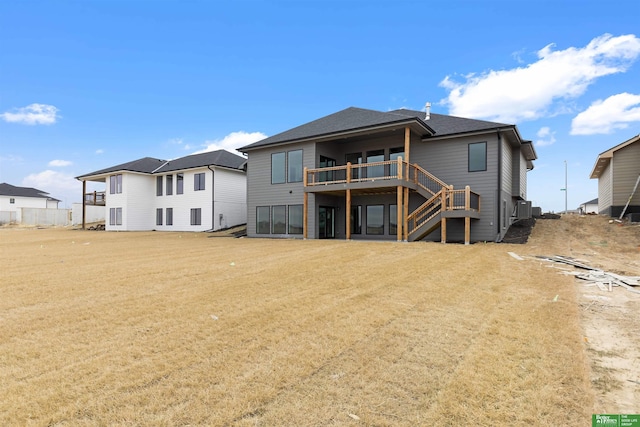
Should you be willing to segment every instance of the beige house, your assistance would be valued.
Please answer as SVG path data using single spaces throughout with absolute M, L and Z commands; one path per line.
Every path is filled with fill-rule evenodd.
M 591 179 L 598 179 L 598 213 L 618 217 L 626 207 L 625 213 L 640 213 L 640 188 L 637 188 L 640 177 L 640 134 L 600 154 L 597 159 L 590 176 Z

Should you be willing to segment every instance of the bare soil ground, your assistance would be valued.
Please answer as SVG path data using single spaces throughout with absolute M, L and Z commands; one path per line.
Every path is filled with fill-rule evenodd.
M 637 384 L 616 379 L 620 371 L 639 381 L 637 359 L 638 300 L 620 287 L 605 295 L 577 283 L 532 256 L 560 254 L 582 258 L 621 273 L 638 275 L 640 235 L 634 228 L 611 226 L 597 217 L 580 222 L 578 217 L 538 222 L 527 245 L 352 242 L 214 238 L 205 233 L 115 233 L 57 229 L 0 228 L 0 425 L 392 425 L 589 425 L 592 412 L 637 413 Z M 628 346 L 606 348 L 597 344 L 604 330 L 626 338 Z M 613 357 L 631 360 L 627 367 L 609 366 Z M 616 399 L 631 384 L 627 407 Z M 522 262 L 510 257 L 508 250 L 527 257 Z M 611 299 L 588 299 L 587 294 Z
M 640 332 L 640 295 L 618 287 L 611 292 L 601 291 L 598 287 L 590 286 L 579 280 L 575 280 L 585 345 L 591 365 L 591 381 L 595 392 L 594 413 L 617 413 L 636 414 L 640 412 Z M 589 265 L 614 273 L 631 276 L 640 276 L 640 224 L 620 224 L 604 217 L 568 215 L 559 220 L 537 220 L 525 252 L 532 255 L 563 255 L 576 258 Z

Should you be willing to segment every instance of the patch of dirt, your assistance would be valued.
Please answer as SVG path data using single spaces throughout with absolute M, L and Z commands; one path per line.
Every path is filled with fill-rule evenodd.
M 584 337 L 583 341 L 590 361 L 592 386 L 595 392 L 594 413 L 634 414 L 640 411 L 640 334 L 640 294 L 633 293 L 621 287 L 614 287 L 610 293 L 575 278 L 575 283 Z M 628 276 L 640 276 L 640 225 L 631 223 L 620 224 L 607 217 L 568 215 L 557 221 L 538 221 L 533 229 L 527 250 L 533 255 L 562 255 L 572 257 L 584 264 L 610 272 Z M 554 266 L 568 272 L 574 269 L 569 266 Z

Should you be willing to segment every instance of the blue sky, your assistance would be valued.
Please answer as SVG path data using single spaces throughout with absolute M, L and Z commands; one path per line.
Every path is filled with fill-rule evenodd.
M 523 138 L 533 140 L 539 157 L 528 177 L 528 198 L 546 211 L 564 211 L 565 159 L 568 171 L 568 208 L 597 197 L 597 181 L 588 178 L 598 154 L 640 133 L 640 1 L 625 1 L 348 1 L 91 1 L 26 1 L 0 1 L 0 182 L 38 188 L 63 201 L 61 207 L 81 200 L 82 184 L 73 177 L 145 156 L 169 159 L 216 148 L 233 149 L 351 106 L 385 111 L 400 108 L 423 109 L 426 102 L 432 102 L 431 112 L 517 124 Z

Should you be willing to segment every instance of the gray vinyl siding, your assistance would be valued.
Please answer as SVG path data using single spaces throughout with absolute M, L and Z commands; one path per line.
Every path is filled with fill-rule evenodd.
M 513 163 L 515 155 L 512 148 L 508 142 L 506 138 L 501 138 L 502 150 L 502 155 L 503 159 L 502 164 L 502 183 L 501 188 L 511 196 L 513 191 L 515 191 L 514 186 L 514 175 L 517 175 L 517 169 L 514 173 L 515 166 Z
M 627 202 L 640 173 L 640 141 L 639 141 L 614 152 L 612 161 L 613 165 L 613 177 L 612 200 L 611 205 L 624 207 Z M 629 205 L 640 206 L 640 191 L 636 191 Z
M 524 155 L 519 149 L 519 154 L 518 156 L 520 164 L 519 172 L 520 176 L 519 189 L 520 197 L 525 200 L 527 199 L 527 163 Z
M 247 185 L 247 236 L 252 237 L 280 237 L 275 235 L 256 234 L 256 207 L 261 206 L 288 205 L 303 205 L 303 182 L 271 184 L 271 153 L 284 152 L 303 149 L 303 167 L 315 168 L 315 146 L 313 142 L 304 144 L 295 144 L 272 147 L 248 152 Z M 314 197 L 310 193 L 309 198 L 309 212 L 315 212 Z M 315 230 L 314 215 L 309 215 L 309 230 Z M 310 232 L 308 238 L 316 238 Z M 285 237 L 302 237 L 302 235 Z
M 527 171 L 525 157 L 519 148 L 511 148 L 512 164 L 512 187 L 511 185 L 512 196 L 517 198 L 526 199 Z
M 598 209 L 599 213 L 604 214 L 610 214 L 610 210 L 612 203 L 612 187 L 613 165 L 611 161 L 607 166 L 602 172 L 598 180 Z
M 496 204 L 498 177 L 498 146 L 496 133 L 491 133 L 478 136 L 463 137 L 455 139 L 431 140 L 412 145 L 410 156 L 411 163 L 417 163 L 449 185 L 454 185 L 454 189 L 464 189 L 466 185 L 470 185 L 471 190 L 479 194 L 481 199 L 481 218 L 477 220 L 471 220 L 471 241 L 492 241 L 496 239 L 498 231 L 496 223 L 497 219 Z M 478 172 L 468 172 L 468 143 L 487 142 L 487 170 Z M 447 220 L 447 239 L 453 241 L 459 241 L 464 239 L 464 220 Z M 427 236 L 427 240 L 439 240 L 441 232 L 437 231 Z
M 363 154 L 363 163 L 366 162 L 366 152 L 383 149 L 385 150 L 385 159 L 388 159 L 390 148 L 404 147 L 404 129 L 401 129 L 388 136 L 380 137 L 374 137 L 361 141 L 354 141 L 347 144 L 343 142 L 331 142 L 318 144 L 317 151 L 317 157 L 316 161 L 319 162 L 320 155 L 335 159 L 337 165 L 346 165 L 346 155 L 352 153 L 357 153 L 359 152 Z M 418 144 L 420 139 L 412 135 L 411 148 L 413 150 L 413 144 Z

